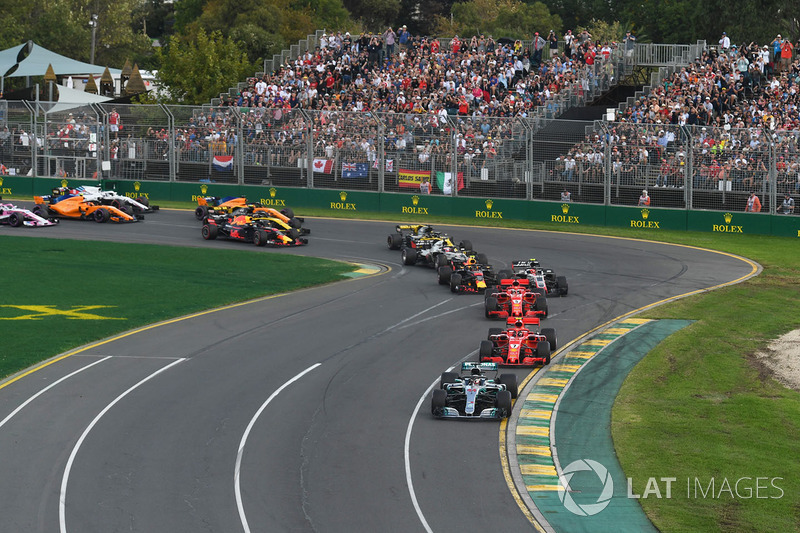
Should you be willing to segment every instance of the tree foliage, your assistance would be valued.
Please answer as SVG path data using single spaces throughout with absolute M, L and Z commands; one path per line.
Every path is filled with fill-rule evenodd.
M 90 3 L 80 0 L 34 0 L 23 2 L 12 0 L 0 0 L 0 10 L 4 15 L 3 30 L 0 34 L 0 46 L 5 48 L 31 40 L 46 48 L 82 61 L 90 61 L 92 32 L 89 22 L 93 13 L 98 15 L 95 39 L 95 63 L 101 65 L 115 65 L 123 63 L 126 57 L 149 52 L 151 42 L 143 32 L 141 20 L 132 20 L 131 14 L 139 4 L 138 0 L 100 0 Z
M 170 38 L 165 49 L 157 52 L 161 65 L 157 75 L 158 80 L 168 93 L 167 100 L 173 103 L 198 104 L 206 103 L 254 73 L 256 67 L 248 60 L 241 44 L 224 36 L 218 31 L 208 34 L 201 28 L 193 35 L 177 35 Z
M 545 5 L 540 2 L 527 4 L 517 0 L 470 0 L 466 2 L 455 4 L 452 9 L 452 19 L 439 18 L 436 30 L 437 34 L 468 36 L 482 34 L 491 35 L 496 38 L 503 37 L 509 37 L 530 38 L 535 31 L 546 34 L 552 29 L 559 33 L 563 27 L 559 16 L 551 14 Z

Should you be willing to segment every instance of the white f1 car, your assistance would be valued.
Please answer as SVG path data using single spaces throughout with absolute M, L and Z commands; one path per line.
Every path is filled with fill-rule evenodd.
M 138 214 L 151 213 L 159 209 L 159 206 L 151 206 L 148 199 L 144 196 L 140 196 L 134 199 L 117 193 L 115 191 L 103 190 L 99 187 L 89 186 L 81 186 L 74 188 L 62 188 L 58 190 L 58 195 L 67 193 L 83 195 L 84 200 L 94 202 L 101 205 L 110 205 L 119 209 L 126 206 L 132 209 L 134 214 Z
M 27 226 L 28 227 L 41 227 L 52 226 L 58 224 L 58 219 L 46 218 L 38 215 L 27 209 L 21 208 L 9 203 L 0 203 L 0 224 L 7 224 L 13 227 Z

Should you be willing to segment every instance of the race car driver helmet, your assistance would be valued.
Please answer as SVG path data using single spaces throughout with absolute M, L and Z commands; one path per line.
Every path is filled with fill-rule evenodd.
M 481 370 L 479 369 L 481 368 L 475 367 L 471 369 L 471 375 L 474 376 L 480 376 L 481 374 Z
M 515 323 L 515 327 L 520 328 L 522 328 L 524 324 L 523 325 L 523 321 L 519 320 L 518 319 Z
M 475 258 L 473 257 L 469 257 L 467 260 L 467 264 L 469 265 L 473 265 L 477 264 L 477 262 Z

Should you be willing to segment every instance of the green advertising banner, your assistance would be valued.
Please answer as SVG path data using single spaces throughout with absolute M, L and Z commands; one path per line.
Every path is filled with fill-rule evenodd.
M 694 231 L 734 234 L 771 234 L 771 216 L 766 214 L 714 211 L 687 211 L 687 229 Z
M 605 206 L 600 205 L 554 202 L 533 201 L 529 203 L 525 219 L 533 221 L 543 221 L 555 223 L 560 225 L 567 229 L 572 226 L 585 225 L 605 225 Z
M 457 216 L 461 216 L 477 220 L 494 220 L 501 223 L 505 220 L 514 220 L 512 219 L 524 220 L 527 207 L 527 202 L 523 200 L 519 200 L 496 198 L 467 198 L 461 197 L 453 200 L 452 215 Z
M 653 231 L 664 230 L 678 230 L 685 231 L 687 227 L 687 219 L 685 210 L 666 209 L 662 208 L 636 207 L 608 206 L 606 210 L 606 225 Z
M 449 216 L 454 214 L 459 208 L 456 207 L 458 199 L 436 195 L 415 193 L 411 194 L 397 193 L 384 193 L 380 195 L 380 211 L 387 214 L 406 215 L 412 215 L 420 217 L 421 220 L 428 216 Z
M 781 215 L 771 216 L 771 234 L 778 236 L 785 236 L 789 237 L 800 238 L 800 216 L 794 215 Z
M 33 184 L 34 180 L 26 176 L 20 176 L 0 175 L 0 197 L 17 196 L 33 196 Z

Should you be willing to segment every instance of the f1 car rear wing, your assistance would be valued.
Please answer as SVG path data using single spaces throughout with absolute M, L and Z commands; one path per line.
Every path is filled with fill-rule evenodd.
M 482 371 L 497 371 L 498 367 L 497 363 L 485 362 L 463 362 L 461 369 L 463 371 L 469 371 L 474 368 L 478 368 Z
M 501 286 L 511 286 L 516 285 L 528 287 L 529 285 L 529 280 L 526 278 L 516 278 L 512 279 L 503 279 L 499 282 Z
M 537 317 L 507 317 L 507 327 L 517 327 L 517 322 L 522 322 L 522 326 L 525 327 L 530 325 L 534 325 L 536 326 L 540 325 L 540 319 Z

